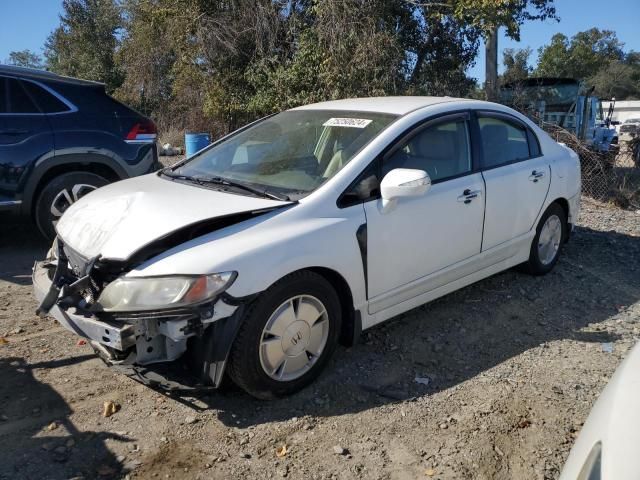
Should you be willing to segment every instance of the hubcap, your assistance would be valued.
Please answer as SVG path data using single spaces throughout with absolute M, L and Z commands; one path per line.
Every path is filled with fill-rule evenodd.
M 541 230 L 538 243 L 538 256 L 542 264 L 547 265 L 553 262 L 559 249 L 562 237 L 562 227 L 560 218 L 556 215 L 551 215 L 545 222 Z
M 300 295 L 287 300 L 276 309 L 269 319 L 262 333 L 259 350 L 260 363 L 265 373 L 273 379 L 280 381 L 290 381 L 299 378 L 311 368 L 322 354 L 327 342 L 329 331 L 329 323 L 326 309 L 320 300 L 310 295 Z
M 75 184 L 70 190 L 65 188 L 56 195 L 50 207 L 50 212 L 53 217 L 54 224 L 59 219 L 69 206 L 77 201 L 85 195 L 96 189 L 98 187 L 88 184 Z

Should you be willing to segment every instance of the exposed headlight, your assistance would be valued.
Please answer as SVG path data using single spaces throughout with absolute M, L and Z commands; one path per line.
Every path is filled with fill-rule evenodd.
M 199 276 L 139 277 L 120 277 L 108 285 L 98 299 L 98 303 L 104 311 L 115 311 L 126 312 L 179 307 L 199 303 L 212 298 L 227 289 L 233 282 L 237 276 L 236 272 L 224 272 L 215 274 Z

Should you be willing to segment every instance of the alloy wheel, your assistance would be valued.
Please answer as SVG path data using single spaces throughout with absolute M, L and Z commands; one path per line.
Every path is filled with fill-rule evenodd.
M 55 224 L 66 210 L 68 209 L 70 205 L 74 203 L 84 196 L 97 188 L 96 186 L 87 184 L 76 184 L 70 189 L 66 188 L 60 191 L 54 198 L 50 207 L 50 212 L 53 218 L 53 223 Z

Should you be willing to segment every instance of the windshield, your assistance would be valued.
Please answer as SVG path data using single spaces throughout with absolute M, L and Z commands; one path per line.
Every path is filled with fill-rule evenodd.
M 379 113 L 323 110 L 300 110 L 284 112 L 265 119 L 197 155 L 174 170 L 174 174 L 192 177 L 217 177 L 273 193 L 286 195 L 291 198 L 305 196 L 338 172 L 367 144 L 397 117 L 393 115 Z

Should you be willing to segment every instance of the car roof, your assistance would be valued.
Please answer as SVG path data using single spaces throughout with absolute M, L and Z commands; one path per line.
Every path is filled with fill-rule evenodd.
M 34 80 L 51 81 L 78 85 L 91 86 L 104 86 L 103 83 L 70 77 L 60 75 L 49 71 L 38 69 L 7 65 L 0 64 L 0 75 L 5 75 L 22 78 Z
M 397 115 L 404 115 L 415 110 L 437 104 L 450 102 L 469 101 L 466 99 L 447 97 L 421 96 L 391 96 L 387 97 L 377 97 L 355 98 L 322 102 L 297 107 L 291 110 L 337 110 L 352 111 L 386 113 Z

